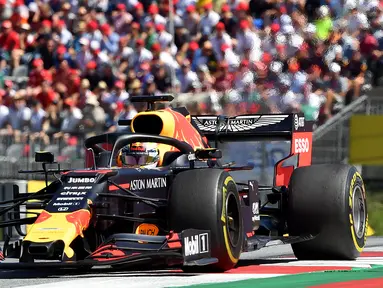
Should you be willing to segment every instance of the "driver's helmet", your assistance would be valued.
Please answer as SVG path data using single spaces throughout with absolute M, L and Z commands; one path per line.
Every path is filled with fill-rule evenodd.
M 156 167 L 159 161 L 159 151 L 157 147 L 157 143 L 145 143 L 137 142 L 126 146 L 122 148 L 119 152 L 116 160 L 116 164 L 120 167 L 140 167 L 149 168 Z

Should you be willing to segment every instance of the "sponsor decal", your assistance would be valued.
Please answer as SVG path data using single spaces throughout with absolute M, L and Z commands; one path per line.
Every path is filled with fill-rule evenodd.
M 89 178 L 82 178 L 70 177 L 67 183 L 94 183 L 96 179 L 95 177 Z
M 147 235 L 155 236 L 158 235 L 159 231 L 159 229 L 156 225 L 152 224 L 144 223 L 138 226 L 136 230 L 136 234 Z
M 71 191 L 67 192 L 61 192 L 60 195 L 65 196 L 83 196 L 81 195 L 86 196 L 87 194 L 87 192 L 75 191 Z
M 145 180 L 143 179 L 136 179 L 131 181 L 129 186 L 131 186 L 127 189 L 134 190 L 141 190 L 145 189 Z
M 299 127 L 304 127 L 305 125 L 305 121 L 304 117 L 299 117 Z
M 55 200 L 58 201 L 80 201 L 84 199 L 84 197 L 59 197 Z
M 53 206 L 78 206 L 82 203 L 78 202 L 65 202 L 63 203 L 59 202 L 57 203 L 53 203 Z
M 295 130 L 298 130 L 300 127 L 304 127 L 305 123 L 304 117 L 299 117 L 296 113 L 294 116 L 294 126 Z
M 38 230 L 43 231 L 52 231 L 63 230 L 60 228 L 38 228 Z
M 132 180 L 130 183 L 129 187 L 126 188 L 131 190 L 135 191 L 137 190 L 152 189 L 163 188 L 167 187 L 167 182 L 165 177 L 156 177 L 158 178 L 140 179 Z
M 294 153 L 306 153 L 310 151 L 310 142 L 308 138 L 296 138 L 294 141 Z
M 220 131 L 228 131 L 235 132 L 252 130 L 261 127 L 278 124 L 288 117 L 290 115 L 264 115 L 260 116 L 254 115 L 247 116 L 238 116 L 231 118 L 226 119 L 219 128 Z M 193 117 L 193 119 L 196 124 L 201 131 L 209 131 L 214 132 L 217 126 L 217 117 L 213 116 L 200 116 L 196 117 Z M 299 118 L 297 121 L 299 122 Z
M 258 202 L 254 202 L 253 204 L 252 202 L 252 211 L 253 215 L 259 215 L 259 204 Z
M 208 233 L 204 233 L 202 234 L 187 236 L 184 239 L 184 246 L 185 244 L 184 252 L 185 256 L 191 256 L 205 253 L 209 252 L 208 245 Z
M 62 189 L 66 190 L 88 190 L 92 189 L 92 186 L 67 186 Z
M 95 188 L 97 177 L 67 177 L 68 182 L 63 183 L 63 187 L 57 192 L 46 208 L 46 210 L 52 213 L 59 212 L 64 212 L 69 213 L 75 211 L 79 209 L 88 209 L 88 198 L 92 199 L 97 196 L 92 190 Z M 102 183 L 96 185 L 107 185 Z
M 291 143 L 291 150 L 293 154 L 299 154 L 297 166 L 299 167 L 306 166 L 311 164 L 312 144 L 312 132 L 294 132 L 293 135 Z
M 258 118 L 256 119 L 234 119 L 227 121 L 232 125 L 251 125 L 255 123 Z M 202 123 L 206 126 L 213 125 L 217 125 L 217 120 L 207 120 Z
M 141 146 L 131 146 L 130 149 L 130 151 L 139 152 L 146 152 L 146 151 L 145 147 Z
M 251 213 L 252 215 L 251 217 L 253 230 L 257 230 L 259 228 L 260 220 L 260 216 L 259 211 L 260 201 L 258 187 L 258 182 L 254 180 L 250 180 L 248 181 L 249 187 L 249 195 L 248 193 L 249 201 L 249 205 L 251 209 Z

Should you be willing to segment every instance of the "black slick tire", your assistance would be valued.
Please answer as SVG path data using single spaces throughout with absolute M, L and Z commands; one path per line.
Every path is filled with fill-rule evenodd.
M 317 236 L 313 239 L 291 245 L 296 257 L 301 260 L 352 260 L 359 256 L 365 245 L 367 234 L 368 217 L 367 213 L 366 194 L 362 178 L 354 166 L 339 164 L 323 164 L 297 168 L 293 173 L 290 181 L 289 194 L 289 214 L 288 221 L 289 235 L 296 236 L 310 233 Z
M 241 254 L 244 234 L 239 196 L 234 180 L 227 172 L 217 169 L 198 169 L 182 172 L 176 176 L 172 185 L 169 203 L 169 227 L 176 232 L 191 228 L 211 231 L 211 256 L 216 258 L 220 261 L 212 266 L 201 267 L 205 270 L 209 269 L 220 271 L 225 271 L 234 267 L 237 263 Z M 189 267 L 185 267 L 185 272 Z

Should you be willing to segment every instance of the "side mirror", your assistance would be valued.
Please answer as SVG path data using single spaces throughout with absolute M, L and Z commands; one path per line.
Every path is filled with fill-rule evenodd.
M 222 158 L 222 151 L 215 148 L 206 148 L 204 149 L 197 149 L 195 152 L 195 157 L 198 159 L 218 159 Z
M 35 162 L 42 163 L 47 163 L 51 164 L 54 163 L 54 157 L 53 153 L 44 151 L 39 151 L 41 152 L 35 152 Z

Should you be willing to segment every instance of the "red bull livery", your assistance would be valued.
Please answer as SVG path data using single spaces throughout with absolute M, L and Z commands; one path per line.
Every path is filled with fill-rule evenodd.
M 362 178 L 355 167 L 343 164 L 323 165 L 312 165 L 312 124 L 299 114 L 251 115 L 226 116 L 222 115 L 190 115 L 186 108 L 153 109 L 155 102 L 168 102 L 173 100 L 172 95 L 134 96 L 133 101 L 149 103 L 147 111 L 139 113 L 130 121 L 120 121 L 119 125 L 127 127 L 124 132 L 101 134 L 85 140 L 86 157 L 84 169 L 62 170 L 50 152 L 36 152 L 35 159 L 44 169 L 36 171 L 20 171 L 20 173 L 39 173 L 45 176 L 47 187 L 34 193 L 21 193 L 13 190 L 13 198 L 0 203 L 0 227 L 9 232 L 0 253 L 0 269 L 56 268 L 89 268 L 100 265 L 123 269 L 143 267 L 176 267 L 189 271 L 223 271 L 236 267 L 241 253 L 279 244 L 291 244 L 297 259 L 354 259 L 359 256 L 366 242 L 367 224 L 366 194 Z M 8 261 L 9 257 L 18 259 L 17 263 Z

